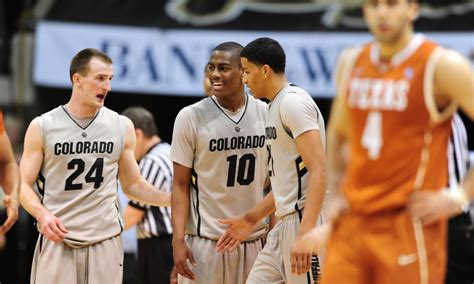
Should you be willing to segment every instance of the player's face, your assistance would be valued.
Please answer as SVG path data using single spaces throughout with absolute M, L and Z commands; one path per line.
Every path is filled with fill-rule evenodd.
M 371 32 L 378 41 L 388 43 L 393 43 L 402 38 L 406 33 L 411 32 L 413 23 L 418 14 L 418 5 L 416 1 L 402 0 L 366 0 L 363 7 L 364 17 Z
M 236 95 L 241 95 L 243 90 L 242 75 L 239 59 L 239 57 L 228 51 L 213 51 L 207 66 L 207 73 L 211 87 L 211 93 L 217 97 L 230 97 Z
M 89 70 L 85 76 L 78 74 L 74 74 L 78 76 L 75 82 L 81 94 L 82 103 L 88 107 L 99 108 L 103 106 L 106 97 L 108 93 L 111 89 L 111 81 L 113 77 L 113 68 L 112 64 L 106 63 L 96 58 L 92 58 L 89 63 Z
M 263 77 L 263 72 L 262 68 L 253 63 L 249 61 L 245 57 L 241 57 L 241 61 L 243 73 L 243 81 L 245 85 L 249 88 L 253 96 L 260 99 L 265 97 L 265 93 L 263 89 L 262 83 L 264 78 Z

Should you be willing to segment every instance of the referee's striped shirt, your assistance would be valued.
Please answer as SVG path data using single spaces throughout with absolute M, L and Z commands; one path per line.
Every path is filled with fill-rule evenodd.
M 460 116 L 458 114 L 454 114 L 452 121 L 452 134 L 448 146 L 448 160 L 449 182 L 449 188 L 455 188 L 462 180 L 467 173 L 469 166 L 469 154 L 467 136 L 466 128 L 465 127 Z
M 148 152 L 139 162 L 139 166 L 142 177 L 152 184 L 156 188 L 167 192 L 171 192 L 172 180 L 172 162 L 170 158 L 170 145 L 164 142 L 160 142 L 151 148 Z M 172 235 L 171 212 L 171 207 L 157 207 L 144 204 L 134 201 L 130 201 L 129 204 L 136 209 L 143 210 L 145 214 L 143 219 L 137 226 L 137 239 L 144 239 L 156 237 L 163 235 Z
M 457 186 L 463 179 L 467 173 L 469 169 L 470 165 L 469 160 L 469 153 L 467 135 L 466 129 L 463 122 L 461 118 L 458 114 L 454 114 L 452 121 L 452 134 L 449 141 L 448 148 L 448 160 L 449 182 L 448 186 L 449 190 L 456 190 Z M 474 203 L 471 202 L 469 210 L 471 212 L 473 212 L 473 207 Z M 471 219 L 474 219 L 471 214 Z

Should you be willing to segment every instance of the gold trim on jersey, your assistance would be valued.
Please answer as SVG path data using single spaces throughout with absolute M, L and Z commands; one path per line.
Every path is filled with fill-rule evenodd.
M 436 64 L 441 56 L 448 51 L 438 46 L 430 55 L 427 61 L 425 69 L 423 85 L 423 91 L 425 104 L 427 108 L 429 114 L 432 121 L 436 123 L 440 123 L 449 118 L 457 110 L 457 105 L 453 102 L 448 105 L 443 111 L 439 111 L 434 98 L 434 94 L 433 90 L 434 86 L 434 76 Z

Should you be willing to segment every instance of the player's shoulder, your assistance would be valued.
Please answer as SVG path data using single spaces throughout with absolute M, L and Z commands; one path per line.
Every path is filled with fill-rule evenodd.
M 110 109 L 104 106 L 103 105 L 100 109 L 100 111 L 101 111 L 106 114 L 113 115 L 120 115 L 115 111 Z
M 268 104 L 261 100 L 256 98 L 249 94 L 246 94 L 248 99 L 248 103 L 256 105 L 257 108 L 262 110 L 267 111 L 268 109 Z
M 436 68 L 442 69 L 447 68 L 457 68 L 457 66 L 461 66 L 470 65 L 470 63 L 468 59 L 463 55 L 459 52 L 455 50 L 439 46 L 437 47 L 437 51 L 439 54 L 439 60 L 437 61 Z
M 339 58 L 339 64 L 342 66 L 347 65 L 349 61 L 350 62 L 355 60 L 364 50 L 368 50 L 370 47 L 372 43 L 370 41 L 369 43 L 365 43 L 360 45 L 352 46 L 344 49 L 341 53 L 341 54 Z
M 55 115 L 59 113 L 62 113 L 66 111 L 64 110 L 63 106 L 58 106 L 46 112 L 41 114 L 40 117 L 49 117 Z
M 214 104 L 211 97 L 206 97 L 190 105 L 184 107 L 178 112 L 177 119 L 188 118 L 200 113 L 204 113 L 209 111 L 209 110 L 212 106 Z
M 64 108 L 63 106 L 58 106 L 36 117 L 31 121 L 30 125 L 37 125 L 41 127 L 45 126 L 43 125 L 45 124 L 49 125 L 54 126 L 57 121 L 61 121 L 67 113 Z
M 282 103 L 283 105 L 287 102 L 297 101 L 295 102 L 303 101 L 307 101 L 309 98 L 312 102 L 312 98 L 310 94 L 304 89 L 294 84 L 290 83 L 288 87 L 286 88 L 285 89 L 285 95 L 282 99 Z

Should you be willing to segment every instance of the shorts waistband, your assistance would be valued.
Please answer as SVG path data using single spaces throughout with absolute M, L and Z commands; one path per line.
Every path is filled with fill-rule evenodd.
M 303 209 L 299 211 L 295 211 L 287 214 L 279 218 L 282 220 L 292 219 L 297 218 L 302 218 L 303 213 Z

